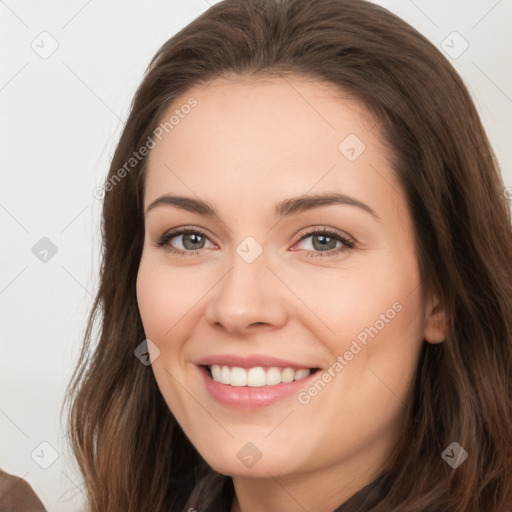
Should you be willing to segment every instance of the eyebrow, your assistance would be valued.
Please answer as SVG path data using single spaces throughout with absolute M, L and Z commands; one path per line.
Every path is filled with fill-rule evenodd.
M 274 217 L 281 218 L 297 213 L 302 212 L 323 206 L 339 204 L 353 206 L 359 208 L 373 216 L 377 220 L 381 219 L 371 207 L 359 200 L 341 193 L 329 193 L 325 194 L 303 195 L 283 200 L 276 205 L 274 211 Z M 165 194 L 154 200 L 146 209 L 146 214 L 150 211 L 159 206 L 166 205 L 171 205 L 190 212 L 211 217 L 219 218 L 219 214 L 215 208 L 207 202 L 199 199 L 188 197 Z

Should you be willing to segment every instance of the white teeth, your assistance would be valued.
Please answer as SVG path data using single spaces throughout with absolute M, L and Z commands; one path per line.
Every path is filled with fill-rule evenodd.
M 230 385 L 239 387 L 240 386 L 246 386 L 247 384 L 247 373 L 243 368 L 235 367 L 231 369 L 230 381 Z
M 285 368 L 282 373 L 282 382 L 287 383 L 291 382 L 294 380 L 295 372 L 293 369 L 289 368 Z
M 231 372 L 229 367 L 225 366 L 223 366 L 219 376 L 220 382 L 227 383 L 225 384 L 230 384 L 231 382 Z
M 217 365 L 213 365 L 211 368 L 212 376 L 214 381 L 220 382 L 223 380 L 221 376 L 222 372 L 221 367 Z
M 282 382 L 281 373 L 281 372 L 278 368 L 272 367 L 267 370 L 266 375 L 266 385 L 273 385 L 278 384 Z
M 266 375 L 265 370 L 261 367 L 255 367 L 250 369 L 247 373 L 247 385 L 251 387 L 260 387 L 265 385 L 266 381 Z
M 311 372 L 309 369 L 300 369 L 295 372 L 294 380 L 299 380 L 308 376 Z
M 307 377 L 312 371 L 308 369 L 301 369 L 297 370 L 289 368 L 280 369 L 276 367 L 272 367 L 266 370 L 262 367 L 255 367 L 248 369 L 216 365 L 210 367 L 213 380 L 220 383 L 237 387 L 247 386 L 252 387 L 261 387 L 267 385 L 275 385 L 281 383 L 287 383 Z

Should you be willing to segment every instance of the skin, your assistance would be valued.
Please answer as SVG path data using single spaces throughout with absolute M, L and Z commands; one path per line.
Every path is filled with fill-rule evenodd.
M 199 104 L 151 150 L 145 181 L 144 208 L 165 193 L 204 199 L 219 211 L 219 220 L 168 205 L 157 206 L 145 215 L 145 240 L 137 281 L 137 299 L 146 335 L 161 352 L 152 351 L 154 376 L 166 402 L 191 442 L 212 468 L 233 477 L 236 495 L 231 511 L 331 511 L 377 476 L 398 437 L 423 338 L 434 344 L 443 340 L 442 311 L 435 298 L 424 294 L 412 236 L 414 228 L 375 119 L 358 103 L 332 85 L 295 76 L 258 78 L 231 75 L 194 88 L 173 102 L 166 119 L 192 95 Z M 193 361 L 215 354 L 267 354 L 327 370 L 350 348 L 352 341 L 397 302 L 403 307 L 307 405 L 299 403 L 296 394 L 260 409 L 250 410 L 226 406 L 211 398 Z M 379 218 L 356 206 L 335 204 L 293 214 L 278 221 L 273 214 L 275 204 L 294 195 L 342 192 L 370 206 Z M 207 233 L 203 243 L 187 236 L 188 247 L 199 246 L 199 255 L 175 255 L 156 245 L 163 233 L 179 226 L 201 228 Z M 339 241 L 323 250 L 314 234 L 301 239 L 305 229 L 326 227 L 354 240 L 355 246 L 327 257 L 321 254 L 345 247 Z M 348 134 L 356 134 L 367 148 L 352 162 L 337 148 Z M 264 250 L 254 262 L 248 264 L 235 250 L 247 236 L 252 236 Z M 236 454 L 249 441 L 263 454 L 256 464 L 247 468 Z M 184 236 L 176 236 L 167 245 L 185 251 Z

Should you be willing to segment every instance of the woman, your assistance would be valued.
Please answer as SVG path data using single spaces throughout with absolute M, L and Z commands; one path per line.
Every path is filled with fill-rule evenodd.
M 466 87 L 443 55 L 417 31 L 384 9 L 361 0 L 227 0 L 212 7 L 169 40 L 156 54 L 137 92 L 106 181 L 103 217 L 104 246 L 100 286 L 90 318 L 80 363 L 70 390 L 72 440 L 93 511 L 353 511 L 504 512 L 512 506 L 511 308 L 512 289 L 510 212 L 496 160 Z M 89 340 L 99 316 L 100 339 L 93 348 Z

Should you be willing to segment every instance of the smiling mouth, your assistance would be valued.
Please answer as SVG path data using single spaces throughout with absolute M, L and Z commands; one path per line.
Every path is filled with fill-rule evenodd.
M 297 369 L 286 367 L 266 367 L 258 366 L 250 368 L 233 367 L 225 365 L 204 365 L 208 375 L 214 381 L 218 383 L 235 387 L 255 387 L 274 386 L 280 384 L 301 380 L 318 371 L 320 368 L 309 368 Z

